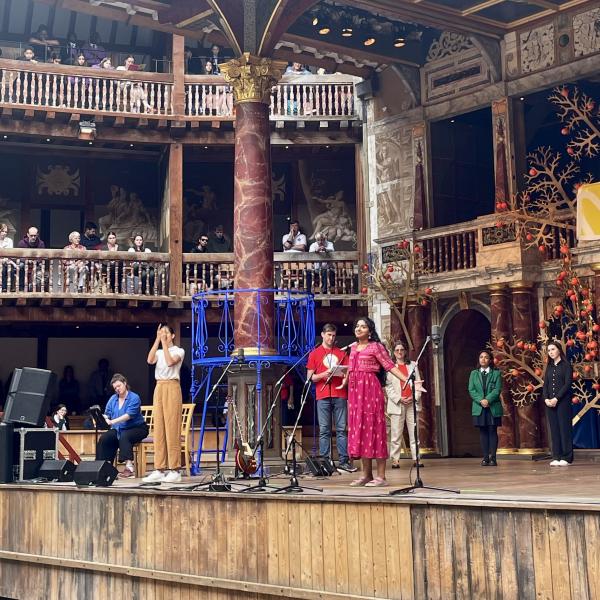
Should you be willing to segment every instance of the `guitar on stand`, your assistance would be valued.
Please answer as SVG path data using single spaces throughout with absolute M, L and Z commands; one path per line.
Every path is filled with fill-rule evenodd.
M 231 396 L 227 396 L 226 402 L 232 407 L 238 436 L 234 436 L 236 479 L 240 473 L 245 480 L 256 473 L 258 469 L 258 464 L 253 451 L 248 441 L 244 441 L 243 433 L 236 404 Z

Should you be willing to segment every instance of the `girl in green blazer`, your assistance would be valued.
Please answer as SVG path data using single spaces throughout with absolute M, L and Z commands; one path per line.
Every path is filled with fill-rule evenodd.
M 473 370 L 470 375 L 468 387 L 469 394 L 472 400 L 472 413 L 474 426 L 478 427 L 480 432 L 480 438 L 483 454 L 482 466 L 497 466 L 496 455 L 498 443 L 497 427 L 501 425 L 501 420 L 503 413 L 503 409 L 500 398 L 502 383 L 501 372 L 493 367 L 493 357 L 489 351 L 483 350 L 479 356 L 479 368 Z

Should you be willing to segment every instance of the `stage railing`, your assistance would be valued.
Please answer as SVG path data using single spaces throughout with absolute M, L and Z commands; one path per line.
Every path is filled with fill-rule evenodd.
M 274 254 L 274 283 L 277 288 L 311 292 L 317 296 L 345 297 L 359 295 L 358 270 L 358 255 L 355 251 L 331 253 L 326 257 L 312 253 L 288 253 L 280 252 Z M 192 296 L 198 292 L 223 290 L 233 288 L 234 266 L 234 253 L 217 253 L 195 254 L 184 254 L 184 296 Z
M 169 255 L 165 253 L 143 253 L 65 250 L 17 249 L 2 249 L 0 253 L 0 296 L 26 296 L 40 294 L 54 296 L 119 296 L 157 298 L 168 298 L 169 284 Z

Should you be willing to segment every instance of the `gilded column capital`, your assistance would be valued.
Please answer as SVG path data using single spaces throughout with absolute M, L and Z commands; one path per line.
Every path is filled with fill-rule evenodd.
M 494 284 L 491 284 L 487 286 L 490 293 L 491 294 L 505 294 L 508 292 L 508 288 L 506 284 L 502 283 L 498 283 Z
M 219 64 L 219 68 L 224 78 L 233 88 L 235 103 L 250 102 L 258 102 L 269 104 L 271 88 L 278 82 L 288 62 L 256 57 L 245 51 L 240 58 L 231 60 L 223 64 Z

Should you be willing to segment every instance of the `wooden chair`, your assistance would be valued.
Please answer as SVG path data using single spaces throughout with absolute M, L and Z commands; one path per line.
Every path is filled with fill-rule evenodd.
M 153 405 L 142 405 L 140 409 L 145 421 L 148 426 L 149 430 L 148 436 L 138 444 L 134 445 L 134 463 L 136 471 L 136 477 L 141 477 L 146 471 L 141 469 L 141 464 L 142 447 L 144 443 L 149 443 L 149 441 L 153 439 Z
M 190 435 L 195 404 L 191 403 L 189 404 L 182 404 L 182 413 L 180 439 L 181 443 L 181 450 L 184 454 L 186 473 L 189 476 L 191 472 L 191 442 Z M 154 454 L 154 438 L 150 436 L 135 447 L 139 449 L 139 460 L 135 463 L 139 465 L 139 471 L 144 475 L 147 467 L 147 457 L 148 453 Z M 151 430 L 151 435 L 154 433 Z

